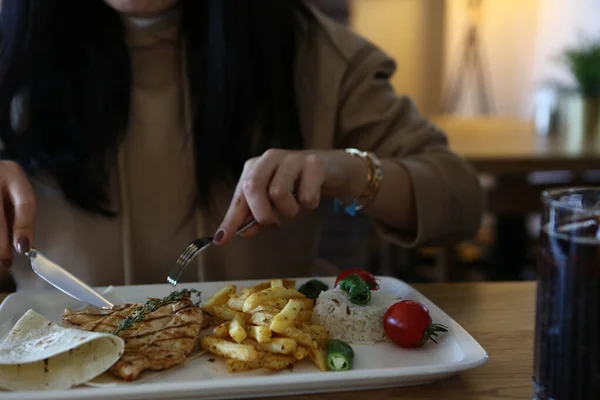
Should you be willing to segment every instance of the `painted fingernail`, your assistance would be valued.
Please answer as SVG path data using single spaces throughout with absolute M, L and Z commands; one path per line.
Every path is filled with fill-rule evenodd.
M 213 242 L 218 243 L 222 240 L 225 234 L 225 231 L 222 229 L 218 231 L 213 238 Z
M 273 221 L 272 224 L 273 225 L 281 226 L 281 220 L 278 215 L 274 215 L 272 221 Z
M 320 197 L 321 196 L 317 195 L 314 200 L 313 206 L 315 210 L 316 209 L 319 207 L 320 203 Z
M 0 261 L 1 265 L 6 268 L 10 268 L 12 264 L 12 260 L 10 259 L 6 259 L 8 260 L 4 260 Z
M 17 251 L 21 254 L 23 254 L 29 251 L 30 251 L 30 243 L 28 238 L 27 237 L 23 237 L 18 239 L 17 244 Z

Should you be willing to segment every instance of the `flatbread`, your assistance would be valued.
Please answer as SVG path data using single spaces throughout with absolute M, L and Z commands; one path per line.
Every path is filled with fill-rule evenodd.
M 23 315 L 0 345 L 0 388 L 13 391 L 50 390 L 63 390 L 89 381 L 107 371 L 120 357 L 124 350 L 124 340 L 112 334 L 91 332 L 70 328 L 66 328 L 51 322 L 33 310 L 29 310 Z

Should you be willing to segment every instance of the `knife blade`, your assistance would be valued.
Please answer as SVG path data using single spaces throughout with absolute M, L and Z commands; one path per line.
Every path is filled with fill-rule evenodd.
M 81 301 L 97 307 L 112 309 L 115 306 L 89 286 L 66 270 L 61 267 L 33 248 L 32 250 L 24 254 L 30 259 L 33 271 L 40 277 L 53 286 L 69 296 Z

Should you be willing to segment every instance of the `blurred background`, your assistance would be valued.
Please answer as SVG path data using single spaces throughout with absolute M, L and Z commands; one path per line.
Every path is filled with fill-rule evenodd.
M 398 93 L 410 96 L 422 112 L 448 134 L 451 147 L 476 167 L 487 192 L 487 214 L 477 239 L 449 248 L 426 248 L 405 250 L 379 240 L 366 219 L 357 219 L 331 213 L 324 207 L 326 220 L 320 252 L 323 258 L 339 268 L 366 267 L 376 273 L 394 275 L 410 282 L 481 280 L 526 280 L 535 278 L 536 243 L 539 229 L 540 192 L 551 187 L 599 185 L 600 128 L 600 0 L 313 0 L 323 11 L 370 39 L 398 61 L 398 70 L 392 82 Z
M 474 240 L 445 248 L 403 249 L 379 239 L 366 218 L 334 214 L 331 205 L 322 206 L 324 222 L 320 253 L 323 262 L 317 274 L 333 275 L 340 269 L 365 268 L 379 274 L 396 276 L 409 282 L 484 280 L 527 280 L 535 278 L 535 256 L 539 229 L 540 193 L 545 189 L 562 186 L 600 185 L 600 0 L 308 0 L 328 15 L 368 38 L 397 60 L 398 68 L 392 82 L 398 93 L 411 97 L 423 113 L 448 134 L 451 147 L 477 169 L 487 193 L 487 212 L 478 236 Z M 0 291 L 6 292 L 14 288 L 7 271 L 0 272 Z

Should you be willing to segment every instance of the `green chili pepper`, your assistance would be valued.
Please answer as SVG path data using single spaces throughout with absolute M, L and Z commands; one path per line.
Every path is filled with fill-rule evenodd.
M 321 292 L 328 290 L 328 285 L 316 279 L 313 279 L 300 286 L 298 290 L 308 298 L 316 300 Z
M 366 304 L 370 301 L 371 295 L 371 291 L 368 284 L 356 274 L 348 274 L 340 283 L 339 287 L 343 290 L 349 293 L 350 301 L 354 304 L 362 305 Z
M 347 343 L 341 340 L 337 339 L 333 339 L 328 342 L 327 349 L 328 349 L 327 360 L 327 366 L 330 371 L 345 371 L 351 369 L 354 357 L 354 352 L 351 346 Z

